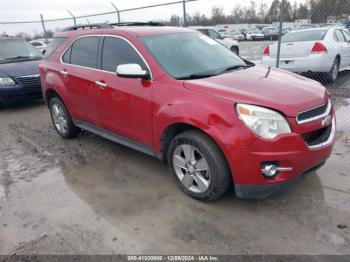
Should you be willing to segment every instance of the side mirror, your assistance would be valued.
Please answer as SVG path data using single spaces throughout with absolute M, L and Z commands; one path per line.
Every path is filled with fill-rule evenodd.
M 142 69 L 140 65 L 138 64 L 123 64 L 118 66 L 116 72 L 117 76 L 124 78 L 142 79 L 146 80 L 150 80 L 151 78 L 150 73 L 147 71 Z

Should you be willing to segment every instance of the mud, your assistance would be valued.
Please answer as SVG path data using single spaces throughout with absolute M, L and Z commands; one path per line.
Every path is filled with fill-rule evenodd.
M 323 168 L 305 179 L 302 183 L 263 201 L 250 201 L 237 199 L 232 192 L 216 202 L 207 204 L 196 201 L 184 195 L 177 187 L 174 178 L 169 175 L 167 167 L 155 159 L 85 132 L 74 140 L 61 140 L 53 129 L 46 105 L 38 103 L 15 106 L 0 110 L 0 254 L 204 254 L 350 254 L 350 100 L 336 96 L 338 124 L 337 142 L 332 156 Z

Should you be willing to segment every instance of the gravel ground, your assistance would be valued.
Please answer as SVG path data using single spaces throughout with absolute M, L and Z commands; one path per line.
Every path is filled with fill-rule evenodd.
M 0 254 L 190 254 L 350 254 L 350 105 L 349 84 L 350 74 L 342 74 L 341 79 L 330 89 L 336 102 L 338 126 L 337 142 L 332 156 L 324 167 L 298 185 L 263 201 L 248 201 L 235 198 L 232 192 L 214 203 L 206 204 L 190 199 L 177 188 L 174 178 L 169 175 L 167 167 L 155 159 L 85 132 L 74 140 L 61 140 L 53 129 L 46 106 L 42 102 L 15 106 L 0 110 Z

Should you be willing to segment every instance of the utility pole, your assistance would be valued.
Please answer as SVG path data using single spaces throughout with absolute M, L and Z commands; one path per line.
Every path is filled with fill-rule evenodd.
M 281 41 L 283 29 L 282 26 L 283 28 L 284 12 L 284 4 L 285 0 L 281 0 L 280 9 L 279 29 L 279 36 L 278 45 L 277 54 L 276 67 L 279 68 L 280 62 L 281 43 Z
M 74 23 L 75 26 L 77 26 L 76 19 L 74 15 L 68 10 L 66 11 L 72 16 Z
M 45 38 L 46 42 L 47 45 L 48 43 L 48 41 L 46 31 L 45 25 L 44 21 L 43 16 L 44 15 L 40 14 L 41 21 L 43 29 L 43 38 Z
M 119 10 L 113 2 L 111 2 L 111 4 L 115 9 L 117 12 L 118 19 L 118 23 L 122 22 L 121 21 L 120 16 L 120 11 Z
M 186 0 L 183 0 L 183 27 L 187 27 L 187 23 L 186 8 Z

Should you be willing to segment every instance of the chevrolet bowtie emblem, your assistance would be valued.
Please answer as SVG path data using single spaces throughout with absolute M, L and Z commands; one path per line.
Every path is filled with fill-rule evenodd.
M 327 127 L 325 126 L 330 126 L 332 123 L 332 117 L 333 116 L 329 115 L 322 120 L 322 126 Z

